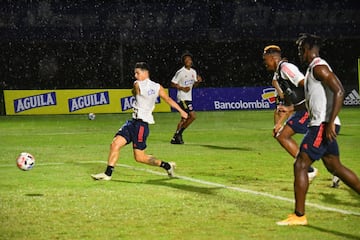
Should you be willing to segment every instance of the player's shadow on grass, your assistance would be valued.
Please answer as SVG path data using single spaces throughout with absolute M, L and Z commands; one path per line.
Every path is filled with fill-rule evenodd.
M 130 184 L 142 184 L 145 182 L 141 181 L 130 181 L 124 180 L 112 179 L 111 182 L 116 182 Z
M 330 193 L 319 193 L 323 196 L 322 200 L 323 202 L 332 204 L 349 206 L 356 207 L 358 207 L 360 202 L 359 198 L 357 193 L 351 189 L 345 189 L 345 191 L 348 191 L 350 195 L 351 195 L 354 197 L 355 201 L 358 200 L 357 202 L 353 202 L 345 201 L 342 199 L 338 199 L 336 194 Z
M 206 187 L 200 187 L 191 185 L 174 183 L 173 181 L 168 181 L 172 179 L 157 179 L 153 180 L 148 180 L 144 183 L 147 184 L 148 184 L 160 186 L 165 186 L 170 187 L 175 189 L 179 189 L 184 191 L 193 192 L 204 194 L 211 195 L 215 194 L 214 191 L 220 189 L 224 189 L 221 187 L 210 187 L 212 188 Z
M 44 196 L 44 194 L 38 193 L 27 193 L 29 194 L 25 194 L 25 196 L 32 197 L 40 197 Z
M 340 232 L 336 231 L 326 228 L 327 229 L 312 225 L 306 225 L 305 227 L 309 228 L 322 232 L 329 234 L 330 234 L 341 237 L 342 238 L 347 239 L 360 240 L 360 235 L 356 236 L 351 234 L 345 233 Z
M 252 149 L 251 148 L 239 147 L 222 146 L 217 145 L 201 144 L 199 146 L 208 148 L 218 150 L 229 150 L 246 151 L 252 151 Z

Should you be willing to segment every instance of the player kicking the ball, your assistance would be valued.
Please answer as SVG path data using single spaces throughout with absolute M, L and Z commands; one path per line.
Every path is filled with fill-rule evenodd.
M 154 82 L 149 79 L 149 66 L 144 62 L 137 62 L 134 70 L 136 82 L 134 82 L 133 93 L 135 97 L 135 102 L 133 106 L 134 111 L 132 115 L 132 119 L 127 121 L 119 130 L 115 135 L 111 144 L 108 159 L 107 167 L 104 173 L 102 173 L 91 175 L 94 180 L 110 180 L 115 166 L 118 159 L 121 148 L 132 142 L 134 157 L 137 162 L 164 168 L 170 177 L 174 177 L 174 170 L 177 165 L 173 162 L 165 162 L 145 153 L 146 145 L 146 140 L 149 134 L 149 129 L 148 124 L 155 124 L 152 113 L 155 107 L 155 103 L 158 97 L 159 96 L 174 109 L 178 110 L 183 119 L 187 119 L 188 115 L 185 111 L 183 111 L 177 103 L 169 97 L 160 84 Z

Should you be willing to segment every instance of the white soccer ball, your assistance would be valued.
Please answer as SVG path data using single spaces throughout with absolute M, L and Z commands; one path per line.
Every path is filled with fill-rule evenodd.
M 89 121 L 90 120 L 94 120 L 96 117 L 97 116 L 93 113 L 89 113 L 88 116 Z
M 29 153 L 25 152 L 23 152 L 16 158 L 17 167 L 22 170 L 25 171 L 31 170 L 35 165 L 35 159 L 33 155 Z

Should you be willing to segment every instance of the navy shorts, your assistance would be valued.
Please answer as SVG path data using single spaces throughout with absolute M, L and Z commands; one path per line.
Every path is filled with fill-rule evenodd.
M 299 110 L 301 111 L 297 111 L 293 114 L 290 117 L 287 121 L 286 124 L 293 129 L 294 132 L 297 133 L 305 134 L 308 130 L 309 116 L 308 112 L 305 110 Z
M 324 155 L 328 155 L 328 154 L 332 155 L 339 156 L 339 150 L 338 145 L 336 139 L 330 142 L 326 137 L 325 134 L 325 124 L 323 123 L 319 126 L 313 126 L 308 128 L 308 132 L 307 133 L 304 137 L 300 146 L 300 152 L 304 152 L 308 154 L 308 155 L 313 161 L 321 159 Z M 338 134 L 340 130 L 340 126 L 336 124 L 336 133 Z
M 187 113 L 194 111 L 192 103 L 192 101 L 185 101 L 187 100 L 178 102 L 178 105 Z
M 135 149 L 144 150 L 146 147 L 146 140 L 149 134 L 149 130 L 148 123 L 142 121 L 142 120 L 133 119 L 126 121 L 126 122 L 118 131 L 115 135 L 116 136 L 120 135 L 126 139 L 127 143 L 128 144 L 132 142 L 133 144 L 133 148 Z

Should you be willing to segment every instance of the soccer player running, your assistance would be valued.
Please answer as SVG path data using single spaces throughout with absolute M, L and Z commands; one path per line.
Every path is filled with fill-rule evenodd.
M 340 81 L 334 73 L 328 63 L 323 59 L 319 55 L 321 40 L 318 36 L 307 34 L 301 34 L 297 42 L 298 48 L 298 52 L 301 62 L 306 63 L 308 67 L 305 78 L 305 92 L 306 106 L 309 112 L 310 118 L 309 128 L 307 133 L 304 137 L 300 146 L 300 151 L 296 158 L 294 165 L 294 183 L 295 209 L 294 213 L 289 215 L 287 219 L 276 223 L 279 225 L 307 225 L 307 219 L 305 215 L 305 202 L 307 190 L 309 185 L 307 171 L 308 167 L 316 160 L 321 158 L 328 171 L 341 179 L 347 185 L 360 194 L 360 181 L 357 175 L 352 171 L 344 166 L 340 161 L 338 144 L 336 138 L 340 129 L 340 122 L 338 115 L 341 109 L 344 97 L 344 90 Z M 293 106 L 277 106 L 281 111 L 292 111 L 298 107 Z
M 264 63 L 267 70 L 274 73 L 272 83 L 278 94 L 278 99 L 277 104 L 292 105 L 290 104 L 298 105 L 302 104 L 305 100 L 303 85 L 304 87 L 304 76 L 294 64 L 287 62 L 287 60 L 282 58 L 281 53 L 281 48 L 276 45 L 269 45 L 264 48 L 263 57 Z M 307 126 L 309 122 L 308 113 L 305 109 L 294 112 L 295 113 L 282 112 L 275 108 L 274 115 L 274 121 L 273 136 L 290 155 L 295 158 L 299 151 L 298 143 L 291 137 L 297 133 L 304 134 L 307 132 Z M 308 173 L 308 177 L 310 182 L 315 178 L 318 172 L 316 168 L 309 166 Z M 286 119 L 286 125 L 283 124 Z
M 176 132 L 171 140 L 171 144 L 184 144 L 182 135 L 186 128 L 196 119 L 196 115 L 192 103 L 192 91 L 193 87 L 197 86 L 202 81 L 202 77 L 198 76 L 196 71 L 192 68 L 193 62 L 192 58 L 193 58 L 192 54 L 186 51 L 181 57 L 182 63 L 185 65 L 180 69 L 178 70 L 175 75 L 171 81 L 171 86 L 177 89 L 177 101 L 181 108 L 188 113 L 189 117 L 184 119 L 183 116 L 177 126 Z
M 149 67 L 147 63 L 143 62 L 137 62 L 134 71 L 136 81 L 134 83 L 133 90 L 133 94 L 135 97 L 135 102 L 133 106 L 133 110 L 132 119 L 127 121 L 118 131 L 115 135 L 111 144 L 108 159 L 107 167 L 104 173 L 95 174 L 91 175 L 94 180 L 110 180 L 115 166 L 118 159 L 121 148 L 132 142 L 134 157 L 137 162 L 164 168 L 170 177 L 174 177 L 174 170 L 176 166 L 175 162 L 165 162 L 145 153 L 146 146 L 146 140 L 149 134 L 149 129 L 148 124 L 155 124 L 152 113 L 155 107 L 155 103 L 158 97 L 159 96 L 172 107 L 179 111 L 182 118 L 186 119 L 189 115 L 184 111 L 183 111 L 177 103 L 168 96 L 163 87 L 159 84 L 150 80 L 149 75 Z

